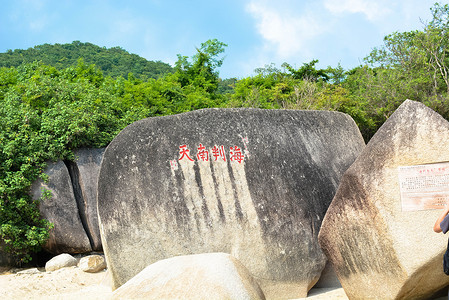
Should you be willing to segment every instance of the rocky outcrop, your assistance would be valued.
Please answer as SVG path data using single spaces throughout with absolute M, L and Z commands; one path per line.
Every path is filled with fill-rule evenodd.
M 59 255 L 54 257 L 46 263 L 45 268 L 46 272 L 54 271 L 62 268 L 67 267 L 77 266 L 78 262 L 76 258 L 75 258 L 69 254 L 65 253 Z
M 44 200 L 40 204 L 40 209 L 42 216 L 54 224 L 54 228 L 50 233 L 50 237 L 44 248 L 47 251 L 54 254 L 66 253 L 86 253 L 92 251 L 101 251 L 102 248 L 98 222 L 97 205 L 96 196 L 98 175 L 104 149 L 80 149 L 75 152 L 76 161 L 67 161 L 49 162 L 45 172 L 49 177 L 47 182 L 40 180 L 34 182 L 31 189 L 31 194 L 35 200 L 41 197 L 43 189 L 49 190 L 52 195 L 51 199 Z
M 96 273 L 101 271 L 105 269 L 106 267 L 106 263 L 104 257 L 101 255 L 90 255 L 88 256 L 82 257 L 79 262 L 78 267 L 85 272 L 92 273 Z
M 119 134 L 106 149 L 100 170 L 98 192 L 98 204 L 103 246 L 115 286 L 119 287 L 147 266 L 159 260 L 175 256 L 214 252 L 229 253 L 241 261 L 258 280 L 267 297 L 304 297 L 317 280 L 326 262 L 317 240 L 321 221 L 335 192 L 342 175 L 365 146 L 360 133 L 351 117 L 337 112 L 243 109 L 206 109 L 178 115 L 145 119 L 130 125 Z
M 79 205 L 80 215 L 84 223 L 86 233 L 89 238 L 93 251 L 102 251 L 101 239 L 98 221 L 97 204 L 97 184 L 100 167 L 101 162 L 105 148 L 97 149 L 86 149 L 80 149 L 75 152 L 75 161 L 70 163 L 69 167 L 71 171 L 72 176 L 77 176 L 77 180 L 78 184 L 74 184 L 77 188 L 74 189 L 75 193 L 79 198 Z
M 147 267 L 121 287 L 114 292 L 112 299 L 233 299 L 237 300 L 244 299 L 265 299 L 262 291 L 247 269 L 237 260 L 228 254 L 222 253 L 209 253 L 207 254 L 201 254 L 175 257 L 159 261 Z
M 417 202 L 415 211 L 403 203 L 408 199 L 401 198 L 401 190 L 406 186 L 400 185 L 399 174 L 402 167 L 411 168 L 418 165 L 449 161 L 449 123 L 436 113 L 420 103 L 406 100 L 378 131 L 355 162 L 346 172 L 324 219 L 319 236 L 320 244 L 331 262 L 349 299 L 427 299 L 434 293 L 449 284 L 449 277 L 443 273 L 442 260 L 448 238 L 431 230 L 441 210 L 422 210 L 422 205 Z M 423 182 L 420 177 L 408 182 L 421 190 Z M 432 174 L 437 171 L 431 165 L 423 169 Z
M 79 253 L 90 252 L 92 249 L 79 215 L 77 201 L 75 200 L 71 178 L 64 162 L 60 161 L 49 163 L 45 171 L 48 176 L 48 181 L 39 180 L 33 183 L 32 190 L 33 199 L 37 199 L 41 197 L 43 189 L 50 190 L 52 197 L 41 202 L 39 208 L 42 216 L 54 224 L 54 228 L 50 231 L 50 235 L 49 239 L 43 248 L 47 251 L 54 254 L 67 253 Z

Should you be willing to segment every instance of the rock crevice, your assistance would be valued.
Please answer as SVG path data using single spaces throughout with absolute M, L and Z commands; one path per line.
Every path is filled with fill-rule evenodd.
M 86 253 L 92 251 L 102 251 L 102 246 L 98 223 L 96 197 L 98 173 L 104 150 L 105 149 L 80 149 L 75 152 L 75 161 L 66 161 L 48 162 L 45 172 L 49 177 L 48 182 L 38 180 L 32 184 L 31 194 L 34 199 L 40 198 L 43 189 L 51 191 L 52 197 L 49 199 L 41 202 L 39 207 L 43 217 L 47 219 L 54 224 L 54 229 L 51 230 L 49 239 L 43 249 L 53 254 L 70 253 Z
M 67 160 L 63 161 L 67 168 L 70 178 L 72 185 L 74 196 L 77 206 L 77 211 L 79 215 L 82 225 L 93 250 L 94 248 L 94 241 L 91 233 L 93 228 L 90 228 L 87 217 L 85 197 L 84 199 L 83 192 L 81 186 L 80 179 L 80 172 L 76 162 Z

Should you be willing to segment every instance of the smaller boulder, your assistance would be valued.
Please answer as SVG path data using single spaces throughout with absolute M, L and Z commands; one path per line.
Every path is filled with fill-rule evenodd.
M 39 274 L 42 272 L 38 270 L 40 269 L 34 268 L 29 268 L 31 269 L 26 269 L 22 271 L 17 272 L 16 274 L 19 275 L 28 275 Z
M 53 271 L 66 267 L 68 267 L 77 266 L 78 262 L 76 258 L 75 258 L 69 254 L 64 253 L 54 257 L 46 263 L 45 268 L 46 272 Z
M 90 273 L 96 273 L 105 269 L 106 267 L 106 263 L 104 257 L 100 255 L 90 255 L 82 258 L 81 259 L 78 266 L 82 271 Z
M 265 296 L 257 283 L 247 269 L 235 258 L 228 254 L 222 253 L 209 253 L 184 256 L 180 256 L 162 260 L 150 265 L 127 282 L 113 293 L 113 299 L 265 299 Z

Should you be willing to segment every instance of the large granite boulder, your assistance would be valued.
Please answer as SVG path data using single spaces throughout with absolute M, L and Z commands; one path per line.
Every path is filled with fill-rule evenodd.
M 194 255 L 174 257 L 159 261 L 147 267 L 118 289 L 114 291 L 112 299 L 233 299 L 238 300 L 249 299 L 265 299 L 265 296 L 257 283 L 248 271 L 239 261 L 228 254 L 222 253 L 207 253 Z
M 416 202 L 421 191 L 432 177 L 423 173 L 419 176 L 411 174 L 405 185 L 400 185 L 399 176 L 404 167 L 408 173 L 415 169 L 432 174 L 436 174 L 435 166 L 430 165 L 417 167 L 412 166 L 449 161 L 449 123 L 436 113 L 421 103 L 406 100 L 378 131 L 361 154 L 344 175 L 337 192 L 325 216 L 319 235 L 319 241 L 326 255 L 330 260 L 349 299 L 425 299 L 449 284 L 449 277 L 443 273 L 442 259 L 447 243 L 447 237 L 433 232 L 433 225 L 441 211 L 437 209 L 420 210 L 427 207 Z M 401 189 L 416 189 L 417 194 L 401 198 Z M 418 195 L 414 208 L 403 204 Z
M 31 192 L 34 199 L 41 198 L 43 188 L 52 192 L 52 197 L 41 202 L 39 208 L 42 216 L 54 224 L 54 228 L 50 231 L 50 235 L 49 239 L 43 248 L 47 251 L 54 254 L 67 253 L 82 253 L 92 251 L 91 245 L 85 231 L 80 217 L 77 203 L 74 195 L 72 183 L 67 167 L 62 161 L 49 163 L 45 171 L 48 176 L 48 182 L 39 179 L 32 184 Z
M 105 148 L 96 149 L 92 148 L 86 148 L 75 151 L 75 161 L 70 163 L 71 172 L 76 178 L 74 186 L 74 191 L 76 196 L 79 197 L 79 205 L 80 217 L 85 225 L 85 229 L 91 243 L 92 249 L 95 251 L 102 251 L 101 239 L 98 220 L 97 205 L 97 184 L 101 161 L 104 153 Z
M 159 260 L 175 256 L 214 252 L 228 252 L 242 262 L 257 279 L 267 297 L 287 298 L 304 297 L 317 280 L 326 262 L 317 240 L 321 222 L 343 174 L 364 147 L 363 139 L 353 120 L 347 115 L 337 112 L 243 109 L 206 109 L 178 115 L 145 119 L 134 123 L 123 130 L 106 149 L 100 171 L 98 189 L 98 206 L 103 246 L 115 287 L 119 287 L 147 266 Z
M 42 189 L 50 190 L 52 194 L 52 199 L 41 202 L 40 209 L 42 216 L 55 224 L 55 228 L 51 232 L 49 240 L 45 246 L 44 249 L 54 254 L 58 254 L 66 252 L 71 253 L 84 253 L 92 251 L 101 251 L 102 249 L 98 219 L 96 193 L 97 195 L 97 184 L 100 166 L 105 148 L 98 149 L 86 148 L 75 151 L 75 161 L 67 161 L 49 162 L 45 173 L 50 176 L 47 183 L 41 180 L 34 182 L 31 189 L 31 193 L 34 199 L 38 199 L 42 194 Z

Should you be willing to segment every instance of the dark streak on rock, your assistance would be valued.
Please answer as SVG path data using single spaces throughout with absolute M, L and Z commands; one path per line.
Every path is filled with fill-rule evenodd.
M 225 223 L 226 219 L 224 212 L 222 203 L 220 197 L 219 189 L 217 180 L 213 166 L 212 160 L 210 160 L 210 167 L 213 181 L 214 185 L 215 192 L 217 199 L 217 205 L 219 210 L 220 216 L 221 221 Z
M 209 228 L 212 225 L 210 215 L 209 208 L 207 207 L 207 203 L 205 198 L 204 191 L 199 168 L 198 161 L 195 161 L 194 164 L 195 180 L 199 190 L 199 194 L 202 200 L 202 205 L 201 209 L 203 214 L 203 217 Z
M 243 217 L 243 215 L 239 200 L 237 190 L 235 179 L 231 165 L 230 166 L 231 163 L 228 159 L 227 164 L 227 166 L 234 195 L 235 203 L 234 201 L 236 217 L 239 221 L 242 221 Z
M 190 233 L 190 229 L 189 218 L 190 213 L 187 207 L 186 202 L 184 195 L 183 183 L 185 179 L 183 174 L 180 170 L 179 172 L 175 172 L 175 175 L 173 180 L 174 184 L 172 193 L 173 199 L 177 199 L 176 204 L 174 207 L 174 212 L 176 220 L 176 224 L 181 228 L 185 228 L 185 232 Z

